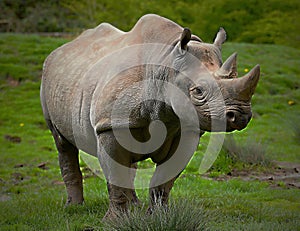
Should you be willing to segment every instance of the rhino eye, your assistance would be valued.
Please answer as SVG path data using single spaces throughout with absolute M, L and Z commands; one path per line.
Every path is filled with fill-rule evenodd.
M 205 104 L 207 95 L 207 93 L 205 89 L 205 88 L 198 86 L 194 87 L 190 89 L 191 98 L 194 104 L 197 105 L 201 105 Z
M 202 95 L 203 93 L 203 89 L 201 87 L 197 87 L 194 89 L 194 93 L 198 95 Z

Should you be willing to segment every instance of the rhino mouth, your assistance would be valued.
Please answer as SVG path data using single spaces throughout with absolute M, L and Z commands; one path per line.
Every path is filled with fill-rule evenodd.
M 226 132 L 231 132 L 236 130 L 240 131 L 244 129 L 244 127 L 245 129 L 248 123 L 243 123 L 245 124 L 236 125 L 238 126 L 228 127 L 226 128 Z
M 252 117 L 252 113 L 251 112 L 246 114 L 242 114 L 236 113 L 232 111 L 228 111 L 226 114 L 227 122 L 226 131 L 230 132 L 236 130 L 240 131 L 241 130 L 242 130 L 247 126 L 250 121 Z

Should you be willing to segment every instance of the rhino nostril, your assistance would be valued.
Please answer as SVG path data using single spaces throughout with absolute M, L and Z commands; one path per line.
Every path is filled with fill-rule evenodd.
M 236 116 L 235 118 L 235 113 L 231 111 L 230 111 L 226 113 L 227 120 L 229 120 L 231 122 L 235 122 Z

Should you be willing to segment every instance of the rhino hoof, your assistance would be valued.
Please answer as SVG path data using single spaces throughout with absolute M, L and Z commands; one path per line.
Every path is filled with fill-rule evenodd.
M 69 196 L 66 202 L 65 207 L 67 207 L 71 205 L 83 205 L 84 203 L 84 199 L 80 199 L 82 198 L 75 200 L 74 198 L 70 197 Z
M 111 220 L 116 220 L 114 219 L 118 218 L 118 211 L 112 209 L 108 209 L 108 210 L 102 220 L 104 221 Z

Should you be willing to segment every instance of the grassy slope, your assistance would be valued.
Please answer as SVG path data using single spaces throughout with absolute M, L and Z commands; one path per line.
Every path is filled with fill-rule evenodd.
M 58 167 L 56 151 L 51 136 L 44 123 L 39 101 L 39 77 L 41 73 L 42 62 L 49 52 L 66 41 L 62 39 L 44 38 L 33 36 L 0 34 L 0 41 L 0 84 L 0 145 L 1 155 L 0 159 L 1 211 L 0 230 L 69 230 L 82 229 L 86 227 L 102 226 L 101 218 L 104 214 L 107 207 L 107 200 L 105 182 L 95 178 L 85 178 L 85 188 L 86 204 L 82 207 L 63 209 L 63 205 L 66 198 L 64 188 L 60 183 L 61 178 Z M 260 62 L 262 68 L 262 77 L 253 102 L 255 117 L 248 128 L 238 134 L 237 138 L 243 143 L 249 136 L 255 139 L 261 140 L 268 145 L 268 154 L 272 159 L 299 162 L 300 145 L 294 138 L 290 128 L 291 117 L 299 120 L 300 98 L 299 90 L 300 82 L 299 57 L 300 51 L 288 47 L 267 45 L 229 44 L 224 45 L 224 57 L 235 51 L 239 51 L 239 73 L 243 73 L 245 68 L 249 68 Z M 285 230 L 292 230 L 296 227 L 300 227 L 299 220 L 299 190 L 273 190 L 263 183 L 234 180 L 227 182 L 218 182 L 202 179 L 197 175 L 191 175 L 187 172 L 188 177 L 182 178 L 177 181 L 172 194 L 174 199 L 185 198 L 201 202 L 205 208 L 220 215 L 212 217 L 209 223 L 214 229 L 229 230 L 233 227 L 237 229 L 246 229 Z M 24 80 L 19 87 L 10 87 L 6 82 L 7 77 Z M 5 138 L 6 135 L 21 137 L 21 143 L 12 143 Z M 147 199 L 147 190 L 140 190 L 139 194 L 145 203 Z M 39 163 L 46 163 L 47 171 L 37 167 Z M 291 106 L 287 103 L 291 99 L 296 103 Z M 199 163 L 194 161 L 192 167 L 197 168 Z M 19 164 L 24 164 L 23 168 L 14 168 Z

